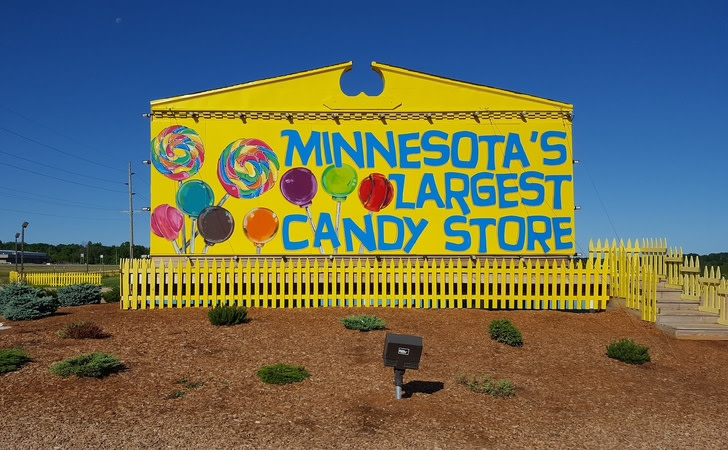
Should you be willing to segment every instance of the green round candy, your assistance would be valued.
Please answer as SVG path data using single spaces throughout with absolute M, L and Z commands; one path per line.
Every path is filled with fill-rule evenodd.
M 322 178 L 322 184 L 325 191 L 332 196 L 335 201 L 342 201 L 357 188 L 358 177 L 356 171 L 350 166 L 346 164 L 342 164 L 339 168 L 334 165 L 329 166 L 323 171 Z

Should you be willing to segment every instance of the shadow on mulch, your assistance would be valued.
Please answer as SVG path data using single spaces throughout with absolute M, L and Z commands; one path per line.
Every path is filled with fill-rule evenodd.
M 401 396 L 404 398 L 409 398 L 415 393 L 432 394 L 444 388 L 444 383 L 440 382 L 430 381 L 425 381 L 415 380 L 405 383 L 402 387 L 404 394 Z

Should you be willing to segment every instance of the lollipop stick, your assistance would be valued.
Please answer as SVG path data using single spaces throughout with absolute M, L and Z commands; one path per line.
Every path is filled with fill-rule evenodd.
M 178 244 L 175 238 L 174 240 L 170 241 L 172 242 L 176 253 L 178 254 L 182 253 L 181 249 L 180 249 Z
M 183 217 L 181 233 L 183 242 L 182 243 L 183 252 L 186 253 L 187 249 L 186 230 L 186 221 L 184 217 Z M 180 189 L 182 185 L 182 181 L 178 181 L 178 190 Z
M 209 246 L 207 243 L 204 248 L 202 253 L 205 254 L 206 254 L 209 248 Z
M 307 213 L 309 220 L 310 224 L 314 234 L 314 238 L 315 238 L 316 232 L 316 227 L 313 220 L 310 210 L 308 206 L 306 206 L 305 209 Z M 320 253 L 324 255 L 324 251 L 323 246 L 319 246 Z
M 341 202 L 342 201 L 337 201 L 336 210 L 335 235 L 336 233 L 337 239 L 339 236 L 340 218 Z M 334 253 L 337 254 L 338 252 L 338 247 L 334 247 Z
M 363 254 L 364 247 L 363 243 L 360 242 L 359 254 Z M 371 211 L 369 211 L 369 215 L 372 216 L 373 214 L 373 212 Z
M 195 252 L 194 247 L 195 241 L 194 236 L 191 235 L 190 242 L 190 253 L 192 254 Z M 194 230 L 196 226 L 196 218 L 193 218 L 192 221 L 192 230 Z
M 230 195 L 231 194 L 226 193 L 220 201 L 217 206 L 222 206 Z
M 256 254 L 261 254 L 262 246 L 263 245 L 256 245 Z

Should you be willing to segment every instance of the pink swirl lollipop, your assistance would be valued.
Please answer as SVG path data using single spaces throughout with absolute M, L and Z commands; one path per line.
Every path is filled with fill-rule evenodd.
M 178 124 L 164 129 L 151 141 L 152 159 L 153 166 L 166 177 L 176 181 L 181 181 L 194 175 L 198 172 L 204 161 L 204 149 L 201 138 L 193 129 Z
M 277 156 L 269 146 L 261 140 L 252 138 L 243 138 L 232 142 L 222 151 L 218 164 L 218 177 L 221 184 L 227 193 L 217 206 L 222 205 L 229 195 L 237 198 L 256 198 L 269 190 L 274 186 L 280 166 Z
M 183 214 L 176 208 L 168 204 L 161 204 L 156 207 L 151 215 L 151 230 L 156 236 L 161 237 L 173 243 L 176 253 L 182 253 L 176 241 L 184 222 Z

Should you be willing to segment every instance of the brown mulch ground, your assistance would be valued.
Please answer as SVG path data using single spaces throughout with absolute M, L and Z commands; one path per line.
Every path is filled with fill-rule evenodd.
M 34 322 L 4 322 L 12 328 L 0 331 L 0 348 L 22 346 L 34 359 L 20 370 L 0 377 L 0 448 L 423 448 L 722 448 L 728 440 L 726 406 L 728 402 L 728 342 L 677 341 L 623 310 L 587 314 L 541 311 L 428 310 L 388 309 L 250 309 L 251 322 L 233 327 L 215 327 L 208 322 L 206 309 L 121 311 L 115 303 L 60 309 L 57 315 Z M 391 368 L 382 367 L 382 353 L 385 331 L 363 333 L 344 329 L 337 319 L 356 313 L 374 314 L 387 321 L 389 332 L 422 336 L 424 348 L 420 369 L 405 372 L 406 397 L 396 401 Z M 109 352 L 119 356 L 128 369 L 104 379 L 59 378 L 48 371 L 53 362 L 92 351 Z M 472 392 L 454 381 L 459 372 L 508 378 L 517 386 L 517 396 L 503 400 Z M 285 386 L 265 385 L 255 375 L 260 366 L 278 362 L 304 365 L 313 375 L 304 382 Z M 605 345 L 625 336 L 650 347 L 652 362 L 638 367 L 605 357 Z M 524 334 L 524 347 L 515 349 L 488 339 L 487 327 L 492 318 L 509 318 Z M 59 339 L 57 331 L 69 322 L 91 320 L 112 335 L 104 340 Z M 177 381 L 205 382 L 200 388 L 186 388 Z M 175 389 L 187 391 L 181 398 L 168 398 Z

